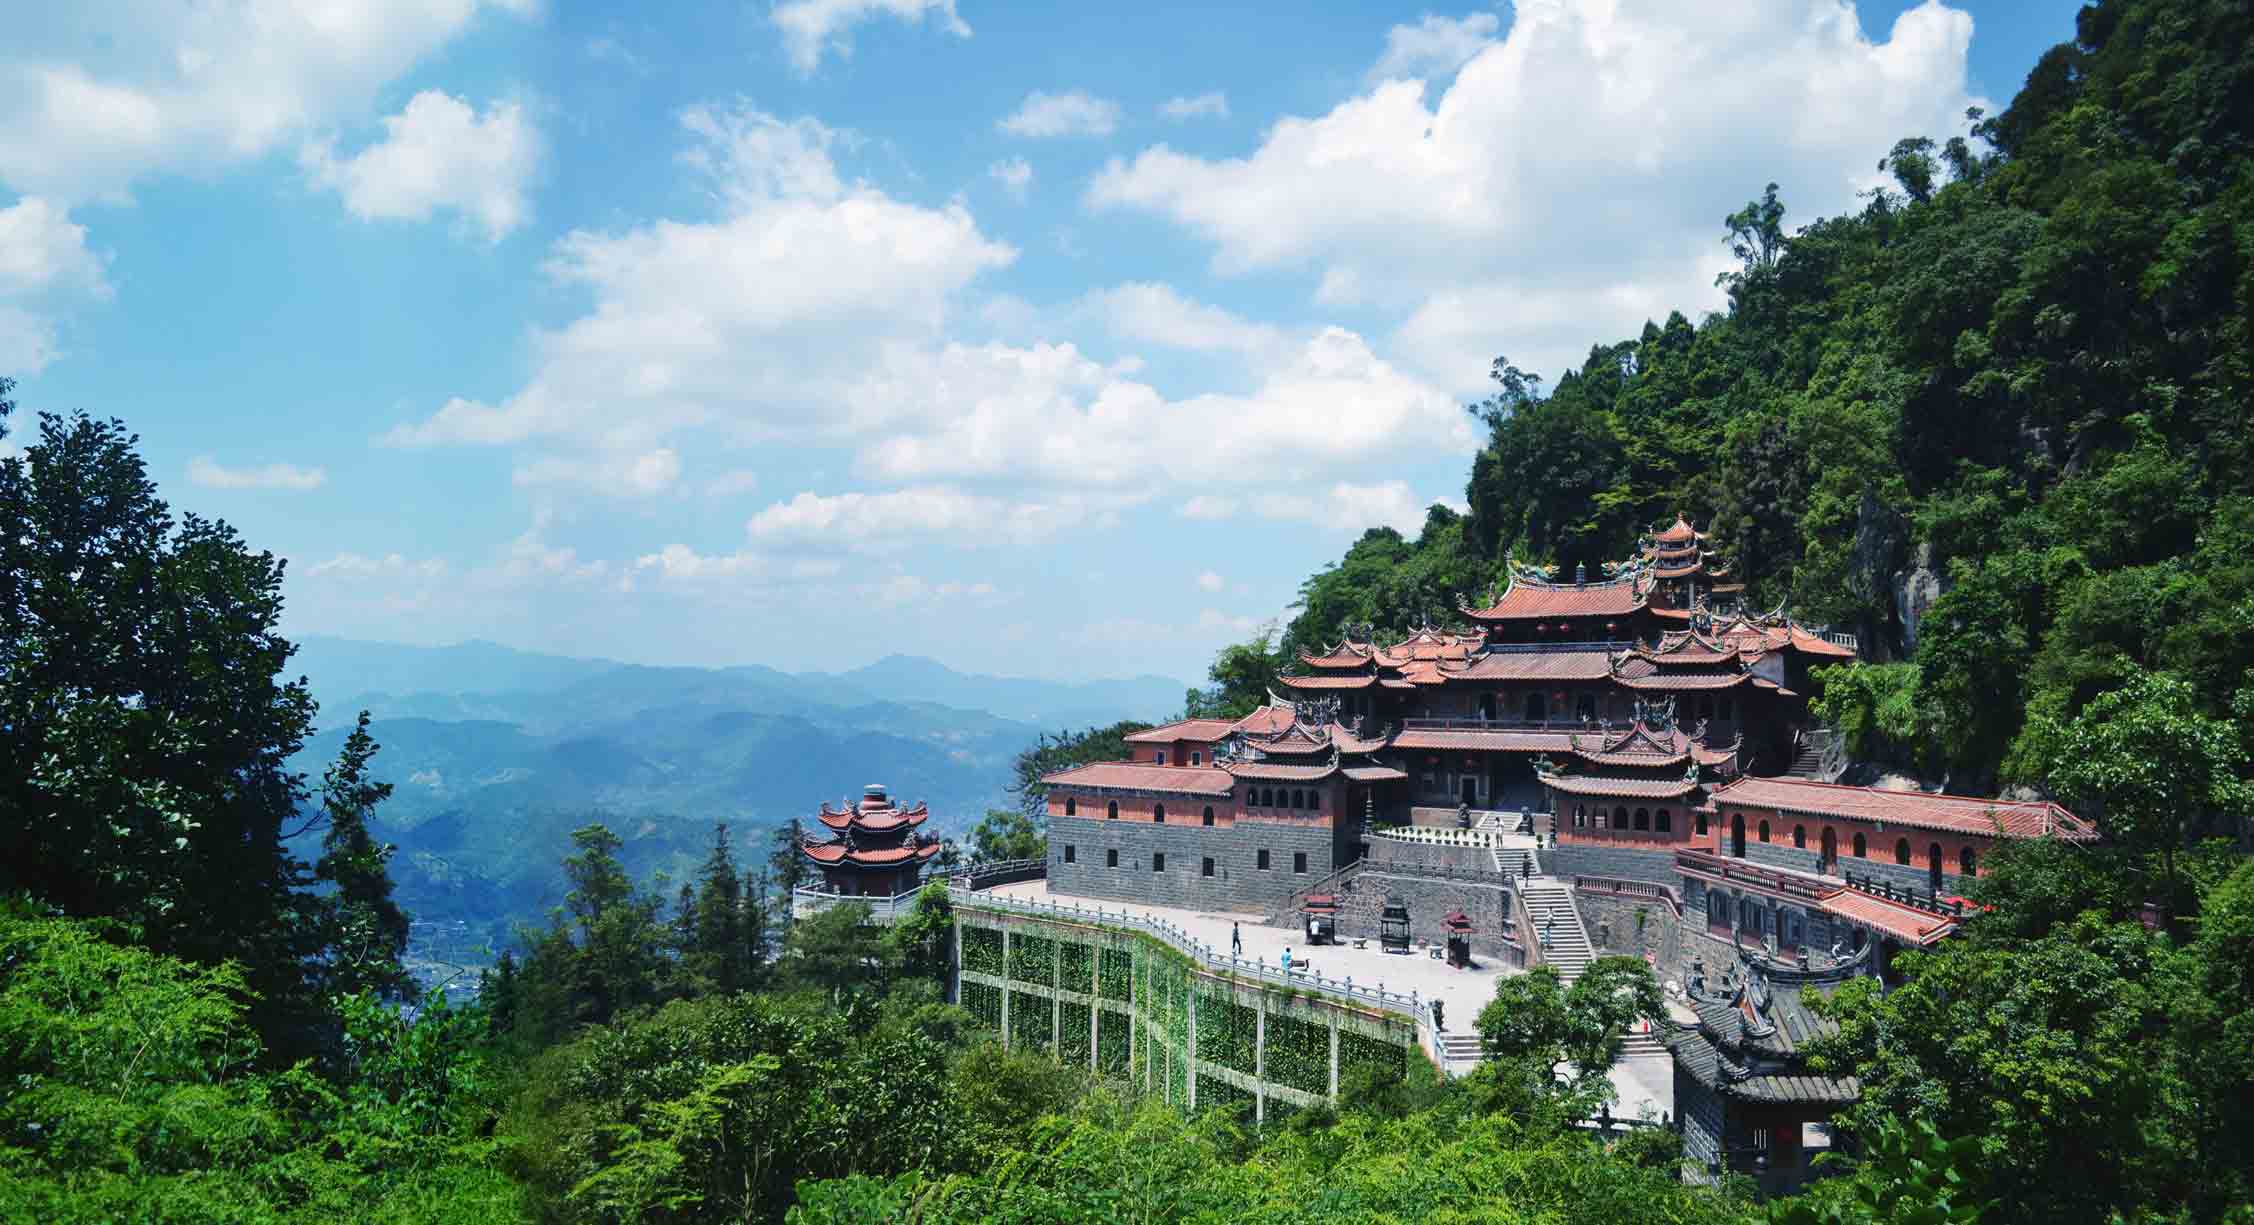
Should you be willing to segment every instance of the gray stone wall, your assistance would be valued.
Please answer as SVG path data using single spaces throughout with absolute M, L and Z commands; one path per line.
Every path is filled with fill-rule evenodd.
M 1541 852 L 1539 857 L 1546 872 L 1568 880 L 1575 875 L 1612 877 L 1680 887 L 1680 880 L 1675 870 L 1675 848 L 1657 849 L 1604 846 L 1575 843 L 1560 843 Z
M 1716 1179 L 1708 1172 L 1711 1164 L 1721 1161 L 1723 1152 L 1724 1115 L 1721 1101 L 1717 1095 L 1677 1065 L 1674 1070 L 1674 1100 L 1682 1125 L 1683 1157 L 1693 1182 L 1712 1183 Z
M 1867 859 L 1852 856 L 1851 844 L 1841 845 L 1833 876 L 1842 876 L 1847 873 L 1884 879 L 1897 887 L 1923 893 L 1930 889 L 1930 876 L 1920 852 L 1913 851 L 1913 864 L 1906 866 L 1895 863 L 1891 841 L 1882 846 L 1871 845 Z M 1821 855 L 1813 846 L 1804 850 L 1791 846 L 1788 830 L 1776 841 L 1761 843 L 1750 831 L 1746 843 L 1746 860 L 1755 863 L 1813 873 L 1821 870 Z M 1945 859 L 1942 889 L 1944 893 L 1962 893 L 1964 883 L 1960 875 L 1945 869 L 1955 862 Z M 1726 852 L 1729 840 L 1725 837 L 1723 844 Z
M 1504 941 L 1516 935 L 1511 889 L 1500 876 L 1487 883 L 1390 870 L 1381 865 L 1368 865 L 1354 873 L 1351 890 L 1343 894 L 1338 926 L 1341 938 L 1377 939 L 1384 897 L 1397 894 L 1409 909 L 1411 938 L 1435 945 L 1446 939 L 1440 920 L 1449 913 L 1462 910 L 1474 923 L 1472 947 L 1475 956 L 1505 956 L 1516 948 Z
M 1366 858 L 1370 863 L 1405 868 L 1440 868 L 1461 871 L 1490 872 L 1494 870 L 1494 857 L 1491 849 L 1484 847 L 1454 846 L 1401 842 L 1374 836 L 1369 842 Z
M 1051 817 L 1049 837 L 1049 885 L 1053 892 L 1072 896 L 1209 910 L 1265 912 L 1302 887 L 1332 872 L 1339 842 L 1331 826 L 1309 822 L 1277 823 L 1242 820 L 1230 826 L 1204 827 L 1193 814 L 1186 822 L 1111 821 L 1100 817 Z M 1306 855 L 1306 872 L 1294 872 L 1294 854 Z M 1269 851 L 1269 868 L 1258 867 L 1260 850 Z M 1164 870 L 1154 870 L 1154 859 L 1163 854 Z M 1214 862 L 1211 876 L 1204 874 L 1208 857 Z M 1073 862 L 1065 862 L 1065 847 L 1072 847 Z M 1106 866 L 1116 850 L 1117 867 Z
M 1576 890 L 1573 898 L 1593 946 L 1605 955 L 1651 956 L 1662 979 L 1675 975 L 1683 943 L 1673 909 L 1663 900 Z

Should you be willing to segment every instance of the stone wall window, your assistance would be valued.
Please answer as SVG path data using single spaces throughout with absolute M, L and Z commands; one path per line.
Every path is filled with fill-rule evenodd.
M 1076 862 L 1076 847 L 1072 844 L 1065 844 L 1063 851 L 1063 862 L 1071 864 Z
M 1930 844 L 1928 856 L 1929 884 L 1930 891 L 1938 894 L 1942 888 L 1943 854 L 1938 842 Z
M 1165 856 L 1163 852 L 1154 852 L 1152 856 L 1152 872 L 1161 874 L 1165 869 Z
M 1806 849 L 1806 833 L 1804 825 L 1795 825 L 1793 832 L 1793 844 L 1796 849 Z
M 1858 858 L 1867 858 L 1867 845 L 1865 835 L 1859 832 L 1854 835 L 1852 843 L 1853 855 Z
M 1695 819 L 1695 835 L 1705 837 L 1709 832 L 1707 816 L 1703 813 L 1697 813 Z
M 1911 863 L 1911 848 L 1906 838 L 1897 839 L 1895 850 L 1895 862 L 1899 865 L 1906 866 Z
M 1075 816 L 1077 812 L 1076 796 L 1066 796 L 1064 803 L 1064 815 L 1069 816 Z
M 1154 805 L 1153 812 L 1153 819 L 1154 823 L 1161 824 L 1165 823 L 1166 816 L 1164 806 L 1162 805 Z
M 1295 852 L 1293 858 L 1293 871 L 1297 874 L 1305 874 L 1307 870 L 1307 854 L 1303 852 Z
M 1260 870 L 1269 870 L 1271 866 L 1270 851 L 1266 849 L 1259 849 L 1256 854 L 1256 867 Z
M 1743 813 L 1737 813 L 1732 815 L 1731 832 L 1731 857 L 1745 858 L 1745 825 Z
M 1763 820 L 1759 823 L 1758 832 L 1759 840 L 1763 843 L 1767 843 L 1771 841 L 1771 835 L 1770 824 L 1767 820 Z
M 1661 808 L 1656 811 L 1654 828 L 1658 833 L 1671 833 L 1672 823 L 1671 813 L 1667 808 Z
M 1633 829 L 1640 831 L 1648 831 L 1650 825 L 1649 810 L 1644 808 L 1635 809 Z
M 1117 820 L 1119 813 L 1119 807 L 1117 801 L 1110 801 L 1107 805 L 1107 809 L 1106 820 Z
M 1215 876 L 1215 860 L 1210 857 L 1204 857 L 1201 862 L 1201 876 L 1209 878 Z
M 1208 827 L 1215 826 L 1215 811 L 1213 807 L 1209 805 L 1203 808 L 1202 815 L 1202 825 Z
M 1959 858 L 1960 868 L 1960 874 L 1968 877 L 1977 875 L 1977 858 L 1975 850 L 1967 846 L 1961 850 Z
M 1119 865 L 1119 851 L 1115 848 L 1107 849 L 1106 856 L 1106 867 L 1116 869 Z

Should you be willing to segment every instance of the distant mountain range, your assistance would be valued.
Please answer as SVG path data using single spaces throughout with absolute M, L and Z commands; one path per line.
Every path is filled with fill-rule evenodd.
M 403 900 L 421 920 L 453 920 L 492 935 L 561 901 L 560 862 L 573 827 L 600 817 L 625 839 L 629 868 L 683 875 L 702 855 L 714 820 L 727 820 L 744 860 L 762 859 L 773 827 L 877 781 L 903 798 L 929 800 L 938 833 L 958 836 L 1006 797 L 1012 758 L 1043 731 L 1167 716 L 1181 707 L 1185 684 L 1156 676 L 1066 683 L 965 674 L 928 659 L 895 655 L 846 673 L 793 673 L 762 667 L 653 667 L 531 653 L 485 642 L 419 647 L 310 636 L 300 639 L 288 674 L 305 676 L 321 706 L 320 727 L 295 764 L 317 782 L 362 708 L 372 713 L 377 775 L 396 789 L 379 811 L 380 834 L 401 847 L 393 866 Z

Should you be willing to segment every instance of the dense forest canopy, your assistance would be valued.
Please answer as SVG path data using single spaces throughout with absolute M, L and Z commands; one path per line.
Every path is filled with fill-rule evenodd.
M 168 509 L 120 424 L 50 416 L 0 468 L 0 1107 L 0 1219 L 51 1221 L 959 1221 L 2130 1222 L 2246 1225 L 2254 1198 L 2254 865 L 2245 854 L 2254 694 L 2254 490 L 2248 487 L 2248 307 L 2254 300 L 2254 13 L 2229 0 L 2113 0 L 2088 7 L 2007 108 L 1959 139 L 1904 138 L 1880 160 L 1894 183 L 1854 214 L 1787 230 L 1774 188 L 1727 218 L 1729 311 L 1695 323 L 1673 315 L 1543 384 L 1500 359 L 1463 516 L 1436 508 L 1416 538 L 1375 530 L 1306 584 L 1293 623 L 1224 652 L 1189 710 L 1230 715 L 1261 699 L 1282 662 L 1360 622 L 1396 634 L 1485 591 L 1509 557 L 1592 564 L 1622 556 L 1651 522 L 1680 511 L 1707 518 L 1760 597 L 1860 631 L 1878 658 L 1827 674 L 1821 707 L 1866 753 L 1970 783 L 2012 779 L 2049 788 L 2098 821 L 2102 844 L 2009 844 L 1968 887 L 1979 907 L 1943 945 L 1899 956 L 1893 990 L 1859 978 L 1824 1006 L 1840 1029 L 1810 1050 L 1817 1071 L 1857 1078 L 1863 1098 L 1838 1118 L 1842 1176 L 1765 1205 L 1739 1183 L 1684 1185 L 1679 1138 L 1659 1127 L 1606 1143 L 1574 1125 L 1611 1090 L 1589 1072 L 1660 1006 L 1658 982 L 1640 958 L 1602 959 L 1569 990 L 1547 973 L 1508 977 L 1475 1024 L 1488 1059 L 1465 1078 L 1365 1069 L 1328 1105 L 1258 1125 L 1228 1106 L 1189 1116 L 1037 1053 L 1004 1050 L 943 992 L 954 916 L 943 886 L 882 929 L 856 904 L 793 918 L 786 891 L 806 866 L 788 829 L 761 861 L 718 827 L 690 880 L 635 880 L 603 824 L 574 831 L 563 906 L 516 934 L 467 1008 L 436 992 L 412 1007 L 386 847 L 369 832 L 390 795 L 367 771 L 381 749 L 362 721 L 317 785 L 285 768 L 315 715 L 278 626 L 282 565 L 222 525 Z M 1016 809 L 990 813 L 970 854 L 1012 859 L 1039 845 L 1039 776 L 1125 750 L 1126 722 L 1042 740 L 1019 763 Z M 288 850 L 307 822 L 323 836 L 310 864 Z

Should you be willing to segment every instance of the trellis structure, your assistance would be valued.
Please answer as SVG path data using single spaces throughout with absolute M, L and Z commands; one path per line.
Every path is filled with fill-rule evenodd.
M 1186 1108 L 1250 1103 L 1257 1120 L 1335 1098 L 1341 1079 L 1365 1062 L 1403 1071 L 1413 1051 L 1422 1054 L 1414 1018 L 1313 992 L 1299 993 L 1201 965 L 1156 937 L 1077 917 L 1002 913 L 956 907 L 956 998 L 1011 1048 L 1038 1048 Z

